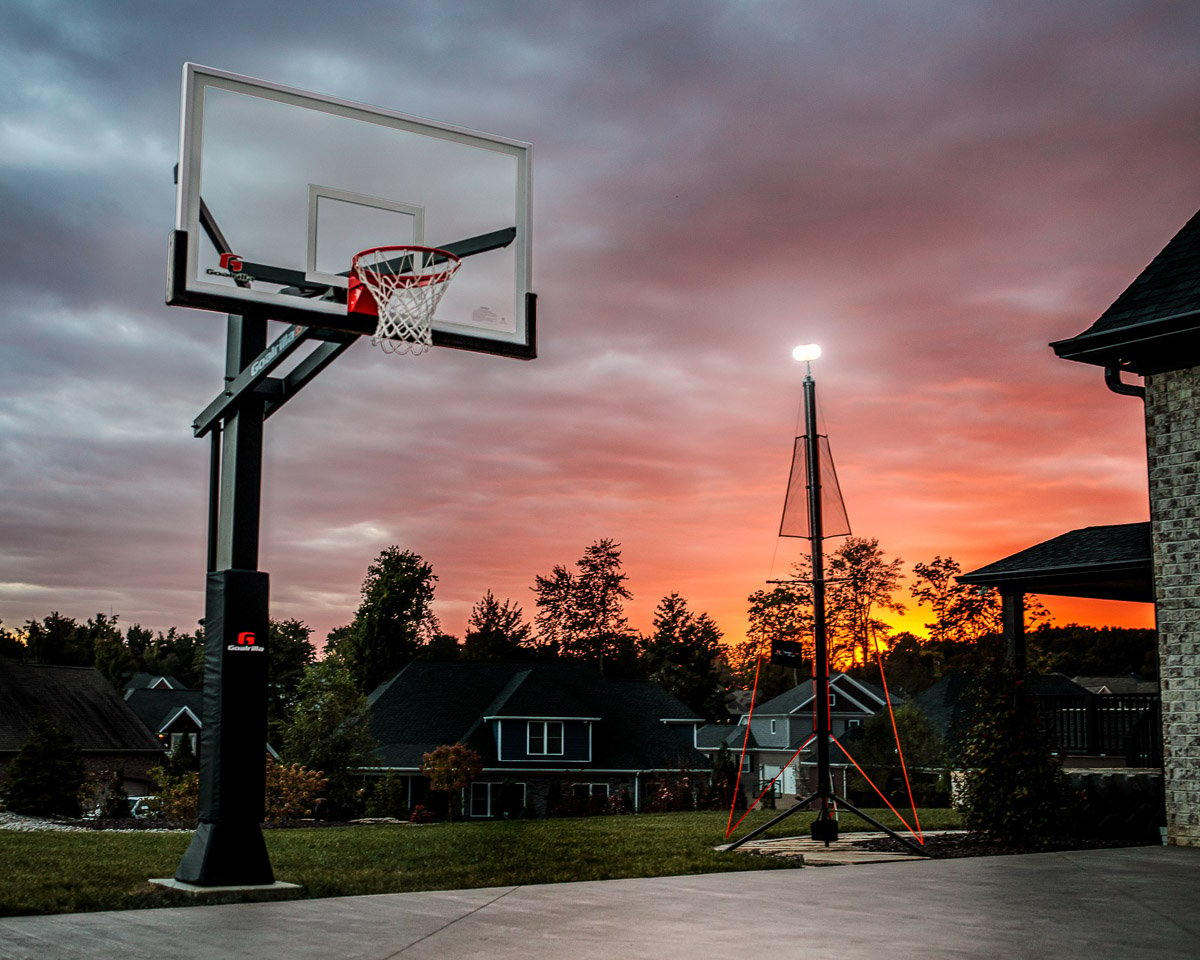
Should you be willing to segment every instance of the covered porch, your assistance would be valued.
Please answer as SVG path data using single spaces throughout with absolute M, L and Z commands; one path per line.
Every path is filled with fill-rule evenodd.
M 1026 668 L 1025 599 L 1026 594 L 1151 603 L 1155 601 L 1150 522 L 1086 527 L 1070 531 L 958 577 L 959 583 L 996 588 L 1002 597 L 1003 630 L 1010 661 L 1021 672 Z

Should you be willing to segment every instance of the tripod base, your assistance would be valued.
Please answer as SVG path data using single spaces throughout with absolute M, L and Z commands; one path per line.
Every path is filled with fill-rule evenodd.
M 791 808 L 783 812 L 745 836 L 725 847 L 725 851 L 732 851 L 758 836 L 773 826 L 805 808 L 812 802 L 819 799 L 823 801 L 819 817 L 812 823 L 811 834 L 813 839 L 828 844 L 838 839 L 838 824 L 829 814 L 829 803 L 832 802 L 854 814 L 872 825 L 916 854 L 923 857 L 928 856 L 919 846 L 879 822 L 844 799 L 831 792 L 818 791 Z

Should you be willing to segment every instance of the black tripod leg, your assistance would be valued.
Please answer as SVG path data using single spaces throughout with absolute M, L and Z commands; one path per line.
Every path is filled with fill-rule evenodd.
M 771 827 L 804 808 L 813 800 L 818 798 L 819 794 L 814 793 L 793 807 L 788 809 L 742 838 L 727 846 L 725 851 L 731 851 L 760 835 Z
M 928 854 L 917 845 L 879 822 L 869 815 L 854 806 L 844 799 L 835 795 L 831 798 L 838 804 L 885 833 L 915 853 L 923 857 L 928 857 Z

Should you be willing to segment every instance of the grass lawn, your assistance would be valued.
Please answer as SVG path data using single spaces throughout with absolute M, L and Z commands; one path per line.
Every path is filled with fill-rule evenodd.
M 786 868 L 787 862 L 739 852 L 719 853 L 712 848 L 723 842 L 727 813 L 716 811 L 575 819 L 421 825 L 377 825 L 269 830 L 264 833 L 277 879 L 303 884 L 305 897 L 320 897 Z M 197 904 L 195 898 L 147 883 L 149 877 L 172 877 L 191 834 L 0 831 L 0 916 Z M 958 828 L 961 822 L 951 810 L 922 811 L 924 829 Z M 806 834 L 811 814 L 799 813 L 773 829 L 767 836 Z M 755 811 L 743 824 L 738 836 L 769 819 L 774 813 Z M 842 832 L 871 828 L 847 813 L 841 817 Z M 867 813 L 896 828 L 900 826 L 888 812 L 872 810 Z M 202 903 L 237 901 L 236 895 L 225 901 L 204 897 Z

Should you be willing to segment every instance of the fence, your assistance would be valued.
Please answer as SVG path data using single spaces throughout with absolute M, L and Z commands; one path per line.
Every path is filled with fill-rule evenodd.
M 1127 767 L 1153 767 L 1162 765 L 1162 738 L 1160 698 L 1153 694 L 1089 694 L 1083 695 L 1040 696 L 1035 698 L 1040 721 L 1054 732 L 1060 753 L 1070 755 L 1121 757 Z

